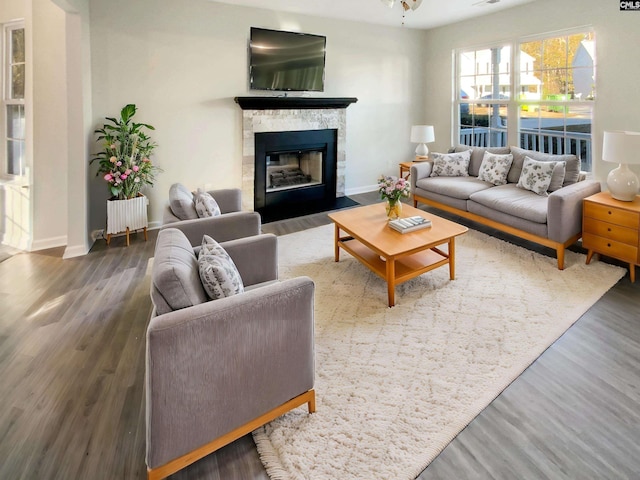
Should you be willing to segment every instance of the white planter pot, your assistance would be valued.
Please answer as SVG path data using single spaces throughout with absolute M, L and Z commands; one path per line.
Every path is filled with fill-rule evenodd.
M 110 235 L 123 232 L 127 232 L 127 246 L 129 243 L 128 233 L 133 230 L 144 229 L 146 238 L 146 229 L 148 226 L 148 220 L 147 211 L 148 201 L 147 197 L 142 195 L 132 199 L 120 200 L 111 200 L 107 201 L 107 243 L 109 243 Z

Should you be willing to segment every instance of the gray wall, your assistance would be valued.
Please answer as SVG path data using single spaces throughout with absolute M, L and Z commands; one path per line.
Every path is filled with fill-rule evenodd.
M 358 97 L 358 102 L 347 109 L 346 191 L 351 193 L 373 189 L 380 173 L 397 174 L 397 163 L 411 159 L 415 146 L 409 142 L 410 125 L 425 121 L 423 106 L 425 102 L 423 76 L 425 69 L 423 50 L 425 32 L 397 27 L 390 28 L 240 7 L 201 0 L 178 2 L 174 0 L 92 0 L 91 5 L 91 23 L 93 114 L 96 125 L 102 124 L 102 117 L 116 115 L 124 104 L 135 103 L 139 109 L 137 118 L 156 127 L 154 138 L 159 143 L 154 159 L 164 170 L 153 189 L 147 190 L 150 200 L 150 222 L 158 223 L 171 183 L 180 182 L 192 189 L 209 184 L 215 187 L 240 187 L 242 170 L 242 112 L 232 99 L 237 96 L 266 94 L 248 91 L 248 37 L 251 26 L 319 34 L 327 36 L 325 97 Z M 106 186 L 92 182 L 91 224 L 93 228 L 103 228 Z

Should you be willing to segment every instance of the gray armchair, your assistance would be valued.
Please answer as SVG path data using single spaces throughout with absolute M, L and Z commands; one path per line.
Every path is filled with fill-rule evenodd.
M 171 186 L 169 194 L 169 201 L 166 205 L 163 214 L 163 228 L 177 228 L 183 231 L 193 246 L 199 245 L 205 233 L 220 242 L 256 235 L 261 232 L 261 218 L 258 212 L 241 211 L 241 189 L 226 189 L 214 190 L 207 192 L 213 197 L 220 208 L 221 215 L 210 217 L 198 218 L 193 201 L 193 194 L 185 187 L 178 183 Z
M 209 301 L 200 281 L 196 252 L 181 230 L 168 228 L 159 232 L 152 273 L 151 294 L 155 308 L 147 330 L 146 361 L 146 426 L 148 479 L 164 478 L 296 407 L 306 404 L 310 413 L 315 412 L 314 371 L 314 323 L 313 318 L 314 284 L 310 278 L 302 277 L 281 281 L 277 281 L 277 238 L 269 233 L 220 243 L 236 264 L 246 291 L 229 297 Z

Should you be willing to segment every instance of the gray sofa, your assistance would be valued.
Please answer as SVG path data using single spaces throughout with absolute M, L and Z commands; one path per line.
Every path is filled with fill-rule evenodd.
M 455 153 L 472 149 L 468 172 L 469 176 L 431 176 L 433 164 L 431 160 L 412 166 L 410 173 L 410 180 L 414 206 L 420 203 L 429 205 L 556 250 L 558 268 L 563 270 L 565 248 L 574 243 L 582 236 L 582 199 L 601 191 L 600 183 L 593 180 L 586 180 L 580 170 L 580 159 L 574 155 L 553 155 L 511 147 L 482 148 L 460 145 L 455 147 Z M 550 161 L 565 162 L 564 180 L 544 196 L 517 186 L 525 157 L 544 162 Z M 508 172 L 506 185 L 497 185 L 478 179 L 485 150 L 497 154 L 513 154 L 513 161 Z
M 199 218 L 193 200 L 193 194 L 185 187 L 178 183 L 171 186 L 169 193 L 169 200 L 165 206 L 163 214 L 163 228 L 178 228 L 184 232 L 194 246 L 199 245 L 205 233 L 220 242 L 256 235 L 261 232 L 261 218 L 258 212 L 241 211 L 241 189 L 220 189 L 207 192 L 214 198 L 220 208 L 221 214 L 217 216 Z
M 210 301 L 199 278 L 197 251 L 179 229 L 170 228 L 159 231 L 153 265 L 151 292 L 154 308 L 146 334 L 146 461 L 149 479 L 164 478 L 294 408 L 307 403 L 310 412 L 315 411 L 314 374 L 314 322 L 313 318 L 314 284 L 310 278 L 302 277 L 281 281 L 277 281 L 277 237 L 267 234 L 238 239 L 220 244 L 234 261 L 245 288 L 245 292 Z

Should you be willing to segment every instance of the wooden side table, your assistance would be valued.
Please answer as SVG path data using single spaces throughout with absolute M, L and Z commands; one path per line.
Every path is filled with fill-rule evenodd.
M 635 266 L 640 264 L 640 196 L 636 196 L 635 200 L 630 202 L 621 201 L 613 199 L 608 192 L 600 192 L 583 200 L 583 229 L 582 244 L 588 251 L 586 263 L 589 264 L 594 254 L 599 253 L 629 263 L 630 275 L 631 282 L 635 282 Z
M 401 162 L 399 165 L 400 174 L 398 175 L 402 178 L 408 179 L 410 175 L 410 172 L 411 166 L 422 162 L 414 161 L 409 161 L 407 162 Z M 406 176 L 404 175 L 406 172 Z

